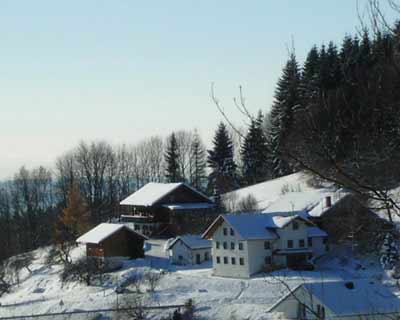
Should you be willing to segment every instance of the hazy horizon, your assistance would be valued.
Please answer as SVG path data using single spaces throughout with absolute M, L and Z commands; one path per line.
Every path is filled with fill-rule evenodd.
M 248 109 L 254 113 L 259 109 L 266 111 L 270 108 L 276 83 L 286 59 L 293 38 L 298 59 L 301 63 L 312 45 L 326 43 L 331 40 L 340 43 L 345 34 L 354 34 L 360 26 L 355 1 L 342 0 L 322 3 L 316 0 L 305 2 L 284 1 L 276 2 L 258 1 L 246 2 L 218 1 L 193 1 L 159 2 L 157 6 L 137 1 L 73 1 L 58 3 L 48 0 L 34 2 L 22 1 L 3 1 L 0 5 L 0 31 L 2 42 L 2 70 L 0 77 L 3 93 L 0 97 L 0 146 L 5 154 L 0 161 L 0 179 L 11 177 L 20 166 L 52 165 L 56 157 L 75 146 L 79 141 L 105 140 L 113 144 L 133 144 L 152 135 L 165 136 L 173 131 L 197 128 L 205 143 L 209 144 L 217 124 L 222 119 L 210 98 L 210 84 L 215 83 L 216 94 L 235 123 L 243 124 L 243 116 L 233 107 L 232 98 L 238 94 L 238 86 L 242 84 Z

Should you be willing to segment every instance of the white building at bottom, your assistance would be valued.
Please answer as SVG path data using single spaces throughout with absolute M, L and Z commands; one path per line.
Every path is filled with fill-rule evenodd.
M 268 312 L 280 313 L 284 319 L 303 319 L 330 320 L 336 319 L 361 320 L 366 319 L 370 320 L 391 319 L 399 319 L 400 313 L 400 299 L 391 292 L 387 287 L 376 281 L 365 279 L 362 280 L 346 281 L 317 282 L 301 284 L 275 303 Z
M 206 239 L 212 239 L 213 274 L 217 276 L 248 278 L 252 275 L 272 268 L 287 267 L 294 267 L 304 264 L 312 259 L 325 253 L 328 248 L 326 242 L 327 234 L 307 219 L 304 211 L 299 212 L 260 214 L 253 213 L 243 214 L 228 214 L 220 215 L 208 228 L 202 236 Z

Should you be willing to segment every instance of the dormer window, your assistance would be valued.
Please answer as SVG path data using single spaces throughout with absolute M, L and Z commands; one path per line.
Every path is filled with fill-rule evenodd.
M 297 221 L 293 221 L 292 225 L 293 229 L 294 230 L 300 229 L 299 228 L 299 223 Z

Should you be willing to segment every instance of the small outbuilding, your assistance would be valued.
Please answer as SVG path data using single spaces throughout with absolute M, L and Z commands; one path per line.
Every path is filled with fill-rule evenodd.
M 274 312 L 282 314 L 285 319 L 314 319 L 318 320 L 339 319 L 352 319 L 356 320 L 369 319 L 398 319 L 400 315 L 400 299 L 387 287 L 377 281 L 368 279 L 348 281 L 335 281 L 307 283 L 303 283 L 279 300 L 270 308 L 269 312 Z
M 212 243 L 210 240 L 204 239 L 199 235 L 184 235 L 176 238 L 169 244 L 168 249 L 170 260 L 173 264 L 182 265 L 191 265 L 200 264 L 211 259 L 211 253 Z
M 122 224 L 102 223 L 100 224 L 83 235 L 76 240 L 77 243 L 86 244 L 86 252 L 87 256 L 104 258 L 120 256 L 134 258 L 144 257 L 144 252 L 143 248 L 144 242 L 148 238 L 143 235 Z

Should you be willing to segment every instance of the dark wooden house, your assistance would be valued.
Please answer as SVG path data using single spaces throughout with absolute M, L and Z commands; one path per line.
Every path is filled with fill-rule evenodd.
M 86 252 L 87 256 L 104 258 L 120 256 L 134 258 L 144 257 L 144 249 L 143 251 L 144 242 L 147 238 L 128 227 L 122 224 L 101 223 L 97 226 L 77 239 L 76 243 L 86 244 Z
M 218 211 L 213 201 L 204 194 L 184 183 L 149 183 L 125 199 L 120 204 L 120 221 L 128 225 L 136 231 L 148 236 L 157 237 L 168 237 L 190 233 L 194 234 L 202 232 L 206 226 L 216 218 Z
M 324 208 L 318 216 L 312 216 L 309 218 L 322 229 L 327 232 L 331 243 L 340 243 L 345 242 L 352 243 L 354 247 L 361 251 L 367 252 L 371 250 L 380 247 L 380 243 L 382 236 L 393 228 L 391 224 L 386 220 L 380 217 L 361 201 L 355 194 L 347 193 L 338 200 L 334 201 L 330 195 L 324 198 Z

